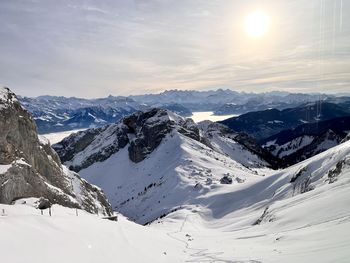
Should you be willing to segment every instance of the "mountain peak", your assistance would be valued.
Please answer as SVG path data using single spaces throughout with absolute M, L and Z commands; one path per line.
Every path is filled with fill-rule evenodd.
M 6 87 L 0 87 L 0 105 L 7 105 L 15 103 L 13 102 L 18 102 L 16 95 L 8 88 Z

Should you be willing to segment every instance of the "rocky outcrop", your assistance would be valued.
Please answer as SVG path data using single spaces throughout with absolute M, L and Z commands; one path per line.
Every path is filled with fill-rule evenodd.
M 73 134 L 57 144 L 53 145 L 54 148 L 60 157 L 62 162 L 67 164 L 70 169 L 77 172 L 91 165 L 96 162 L 101 162 L 109 158 L 113 154 L 123 148 L 130 142 L 127 134 L 128 130 L 128 126 L 114 124 L 98 128 L 90 129 Z M 83 153 L 87 153 L 86 156 L 81 156 L 81 162 L 77 163 L 71 162 L 76 156 Z
M 225 176 L 220 179 L 220 183 L 223 184 L 232 184 L 233 181 L 232 178 L 226 175 L 227 176 Z
M 229 148 L 232 150 L 239 147 L 242 152 L 248 152 L 260 159 L 260 163 L 257 159 L 257 163 L 251 162 L 246 163 L 245 165 L 253 168 L 256 167 L 267 166 L 271 168 L 279 168 L 279 160 L 266 150 L 259 145 L 254 138 L 244 133 L 237 133 L 232 130 L 226 126 L 222 124 L 209 121 L 203 121 L 198 124 L 201 134 L 201 142 L 214 150 L 218 150 L 213 143 L 217 145 L 221 140 L 223 144 L 227 144 L 229 140 L 232 142 Z M 236 153 L 231 155 L 231 158 L 234 160 L 237 155 Z M 237 161 L 243 164 L 243 160 L 236 159 Z M 222 153 L 230 155 L 226 150 Z
M 162 140 L 174 127 L 173 123 L 168 116 L 168 112 L 164 110 L 157 109 L 153 109 L 146 112 L 139 112 L 123 119 L 123 123 L 129 128 L 129 133 L 134 135 L 136 137 L 130 141 L 130 145 L 128 149 L 129 153 L 129 157 L 133 162 L 137 163 L 145 159 L 149 153 L 153 152 L 154 149 L 159 146 Z
M 0 88 L 0 125 L 1 129 L 0 138 L 0 203 L 10 204 L 17 199 L 28 197 L 45 197 L 52 203 L 57 203 L 69 207 L 81 208 L 93 213 L 99 212 L 105 214 L 111 214 L 111 208 L 102 191 L 98 188 L 89 184 L 75 173 L 62 166 L 58 155 L 51 147 L 47 140 L 37 134 L 37 129 L 32 117 L 21 105 L 14 94 L 7 88 Z
M 342 143 L 343 143 L 350 140 L 350 131 L 346 136 L 341 142 Z
M 140 111 L 126 117 L 118 123 L 95 129 L 91 129 L 73 134 L 59 143 L 53 146 L 59 155 L 62 161 L 69 166 L 69 168 L 75 171 L 79 171 L 90 166 L 96 162 L 102 162 L 107 159 L 113 154 L 127 146 L 130 161 L 137 163 L 143 160 L 156 149 L 167 135 L 174 130 L 186 136 L 199 141 L 200 137 L 199 130 L 195 123 L 190 119 L 185 119 L 166 110 L 154 108 L 143 112 Z

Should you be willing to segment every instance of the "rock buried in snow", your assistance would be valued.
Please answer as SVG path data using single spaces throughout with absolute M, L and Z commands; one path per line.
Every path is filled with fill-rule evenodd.
M 223 184 L 232 184 L 232 178 L 226 175 L 220 179 L 220 183 Z
M 38 204 L 37 208 L 41 210 L 43 210 L 51 207 L 52 205 L 50 201 L 47 199 L 42 197 L 38 200 Z

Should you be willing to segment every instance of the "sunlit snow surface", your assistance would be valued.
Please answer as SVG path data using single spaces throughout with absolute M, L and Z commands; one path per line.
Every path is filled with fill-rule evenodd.
M 1 259 L 5 262 L 88 262 L 291 262 L 350 262 L 350 141 L 342 144 L 289 168 L 269 173 L 264 176 L 253 174 L 227 159 L 217 160 L 206 155 L 208 149 L 201 149 L 196 142 L 174 136 L 157 149 L 144 165 L 135 165 L 127 162 L 127 153 L 112 157 L 109 170 L 100 174 L 101 178 L 115 173 L 121 176 L 108 182 L 115 180 L 118 184 L 111 184 L 108 190 L 112 191 L 114 186 L 118 195 L 128 194 L 133 182 L 143 179 L 142 174 L 151 181 L 156 174 L 147 175 L 152 171 L 156 173 L 170 169 L 168 180 L 169 184 L 163 183 L 171 196 L 166 198 L 167 202 L 163 202 L 156 194 L 145 196 L 143 202 L 129 204 L 143 206 L 145 213 L 151 213 L 164 206 L 182 202 L 180 209 L 146 226 L 141 226 L 122 218 L 117 222 L 105 221 L 96 216 L 79 211 L 79 216 L 75 216 L 75 210 L 54 206 L 52 218 L 47 215 L 41 216 L 39 211 L 26 205 L 0 205 L 0 245 Z M 212 170 L 214 183 L 225 170 L 245 179 L 245 183 L 234 183 L 230 185 L 213 184 L 199 189 L 199 195 L 193 191 L 193 178 L 201 182 L 202 175 L 192 172 L 205 164 Z M 302 171 L 302 180 L 309 176 L 313 190 L 303 193 L 290 180 Z M 341 161 L 345 162 L 336 181 L 330 184 L 328 175 Z M 173 152 L 169 159 L 174 140 L 181 140 L 175 153 L 184 157 L 177 159 Z M 120 168 L 134 166 L 126 175 L 123 169 L 115 170 L 119 161 L 123 164 Z M 151 162 L 161 155 L 165 157 L 163 163 Z M 191 170 L 186 170 L 185 160 L 190 160 Z M 264 213 L 265 215 L 259 224 L 255 224 Z M 172 179 L 180 185 L 172 184 Z M 97 176 L 88 179 L 98 180 Z M 162 188 L 150 188 L 155 191 Z M 101 164 L 96 164 L 91 171 Z M 181 163 L 173 163 L 179 159 Z M 2 216 L 2 208 L 6 215 Z M 118 188 L 120 182 L 122 188 Z
M 48 210 L 41 216 L 39 210 L 27 205 L 17 204 L 13 206 L 0 204 L 0 248 L 1 262 L 22 263 L 47 263 L 78 262 L 91 263 L 96 262 L 100 263 L 115 262 L 184 262 L 186 255 L 183 251 L 183 245 L 169 237 L 165 231 L 141 226 L 131 222 L 120 216 L 118 222 L 110 221 L 80 210 L 76 217 L 76 210 L 54 205 L 52 209 L 52 218 L 48 214 Z
M 151 195 L 142 195 L 143 199 L 140 203 L 136 198 L 120 209 L 134 217 L 141 216 L 134 214 L 139 211 L 151 217 L 171 204 L 176 206 L 181 204 L 181 208 L 165 217 L 152 223 L 148 228 L 161 230 L 178 243 L 182 244 L 186 260 L 178 262 L 312 262 L 348 262 L 350 255 L 350 142 L 344 143 L 312 158 L 284 170 L 266 173 L 266 176 L 254 175 L 226 160 L 220 164 L 215 158 L 211 158 L 196 143 L 174 136 L 157 149 L 143 164 L 135 165 L 129 162 L 126 154 L 122 153 L 109 159 L 105 164 L 109 169 L 101 170 L 103 164 L 95 164 L 90 169 L 81 171 L 83 176 L 103 187 L 113 203 L 112 194 L 114 190 L 115 198 L 121 195 L 130 196 L 136 183 L 145 178 L 150 181 L 162 173 L 166 181 L 158 188 L 151 188 Z M 185 159 L 192 160 L 189 164 L 193 168 L 207 167 L 213 174 L 213 184 L 196 190 L 193 180 L 201 183 L 201 176 L 186 170 Z M 234 183 L 230 185 L 215 184 L 219 174 L 225 170 L 231 172 L 235 175 L 245 179 L 245 183 Z M 330 185 L 328 178 L 329 171 L 333 171 L 340 161 L 346 162 L 336 181 Z M 310 175 L 310 184 L 314 189 L 304 193 L 300 193 L 300 184 Z M 290 181 L 303 170 L 297 184 Z M 167 195 L 162 200 L 161 188 L 166 186 Z M 180 145 L 181 150 L 173 151 L 170 159 L 170 149 L 174 149 L 174 145 Z M 255 224 L 265 211 L 267 211 L 260 224 Z M 164 156 L 163 161 L 158 163 L 152 161 L 161 160 L 160 156 Z M 174 143 L 174 140 L 181 140 L 181 143 Z M 169 171 L 168 177 L 165 172 Z

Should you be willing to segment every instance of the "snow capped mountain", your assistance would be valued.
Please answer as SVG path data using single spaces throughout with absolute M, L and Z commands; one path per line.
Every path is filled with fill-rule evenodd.
M 206 122 L 198 126 L 190 119 L 185 119 L 168 111 L 156 109 L 144 112 L 139 112 L 123 119 L 120 123 L 97 129 L 93 129 L 73 134 L 54 146 L 64 163 L 72 169 L 79 172 L 87 180 L 98 185 L 104 189 L 115 210 L 120 212 L 137 222 L 144 224 L 172 211 L 185 203 L 190 203 L 194 198 L 202 195 L 221 183 L 238 184 L 262 176 L 269 165 L 268 161 L 235 140 L 236 135 L 222 125 Z
M 38 135 L 36 131 L 36 126 L 31 116 L 20 104 L 15 94 L 6 88 L 0 88 L 0 126 L 1 130 L 0 139 L 0 203 L 10 204 L 18 199 L 26 197 L 46 197 L 50 202 L 60 204 L 69 207 L 81 208 L 93 213 L 111 214 L 110 206 L 103 193 L 100 189 L 90 184 L 62 165 L 56 152 L 54 152 L 49 143 L 44 137 Z
M 115 122 L 121 118 L 145 107 L 131 99 L 126 97 L 115 97 L 111 96 L 101 99 L 92 99 L 92 100 L 76 98 L 71 98 L 48 96 L 41 96 L 43 97 L 31 98 L 24 97 L 19 99 L 25 108 L 32 113 L 38 127 L 39 133 L 45 133 L 62 131 L 85 128 L 98 127 L 102 126 L 106 124 Z
M 239 114 L 243 114 L 248 112 L 273 108 L 280 109 L 295 107 L 308 102 L 313 102 L 322 99 L 329 102 L 335 101 L 335 97 L 328 95 L 300 94 L 295 94 L 279 92 L 271 92 L 258 94 L 254 93 L 247 93 L 220 89 L 210 91 L 192 91 L 171 90 L 156 94 L 151 94 L 132 96 L 127 97 L 121 96 L 109 96 L 105 98 L 93 99 L 86 99 L 71 97 L 42 96 L 35 98 L 19 97 L 20 102 L 24 105 L 27 110 L 32 113 L 37 124 L 39 133 L 44 134 L 63 131 L 86 128 L 99 127 L 109 123 L 114 123 L 124 117 L 138 110 L 144 110 L 154 107 L 167 109 L 176 113 L 182 116 L 190 116 L 193 111 L 214 111 L 217 115 Z M 341 105 L 348 109 L 349 99 L 345 97 L 341 97 L 336 100 Z
M 275 156 L 281 159 L 287 165 L 294 164 L 311 157 L 319 153 L 337 145 L 346 137 L 347 133 L 350 129 L 350 116 L 346 117 L 336 118 L 330 120 L 314 123 L 304 124 L 290 130 L 285 130 L 262 141 L 261 143 L 263 147 L 271 152 Z
M 279 92 L 255 93 L 238 92 L 230 89 L 219 89 L 217 90 L 202 91 L 188 90 L 168 90 L 158 94 L 152 94 L 129 96 L 136 101 L 150 105 L 155 106 L 158 104 L 175 103 L 180 104 L 193 111 L 213 111 L 218 115 L 241 114 L 252 111 L 263 110 L 270 108 L 284 109 L 298 106 L 307 102 L 317 101 L 321 99 L 333 98 L 329 95 L 313 94 L 306 94 Z

